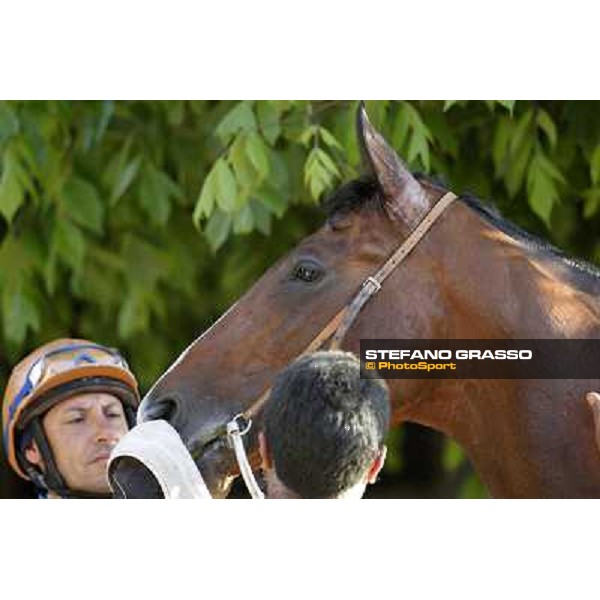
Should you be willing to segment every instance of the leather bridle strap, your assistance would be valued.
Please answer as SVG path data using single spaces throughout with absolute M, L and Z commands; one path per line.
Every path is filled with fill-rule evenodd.
M 449 191 L 440 199 L 409 235 L 396 251 L 384 264 L 375 275 L 367 278 L 358 293 L 347 308 L 346 313 L 340 326 L 335 333 L 329 349 L 338 349 L 353 323 L 366 302 L 380 290 L 385 280 L 394 270 L 409 254 L 432 226 L 451 202 L 458 197 L 453 193 Z
M 326 325 L 299 356 L 308 354 L 316 350 L 328 339 L 333 335 L 329 349 L 335 349 L 339 348 L 345 336 L 368 300 L 380 290 L 384 281 L 409 254 L 438 219 L 444 211 L 457 197 L 453 192 L 447 192 L 433 207 L 380 269 L 376 274 L 367 278 L 349 305 L 343 307 Z M 245 412 L 240 415 L 248 421 L 258 414 L 268 398 L 271 388 L 269 387 L 261 395 Z

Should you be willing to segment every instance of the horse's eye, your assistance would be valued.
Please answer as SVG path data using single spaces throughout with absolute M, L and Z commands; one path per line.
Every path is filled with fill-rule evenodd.
M 312 283 L 322 278 L 323 272 L 319 266 L 312 262 L 303 261 L 295 266 L 292 273 L 292 279 L 310 283 Z

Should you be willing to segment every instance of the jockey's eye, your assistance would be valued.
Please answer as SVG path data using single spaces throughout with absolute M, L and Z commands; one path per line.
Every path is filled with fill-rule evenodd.
M 313 283 L 319 280 L 323 275 L 323 271 L 319 265 L 312 261 L 301 261 L 293 268 L 291 279 L 309 283 Z

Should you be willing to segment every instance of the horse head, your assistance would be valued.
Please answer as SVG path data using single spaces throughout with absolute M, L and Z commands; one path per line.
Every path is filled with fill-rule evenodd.
M 325 223 L 267 271 L 254 286 L 211 327 L 189 346 L 151 389 L 143 401 L 139 414 L 141 420 L 165 419 L 177 430 L 194 456 L 212 492 L 222 496 L 236 472 L 235 463 L 222 435 L 223 425 L 235 415 L 247 409 L 271 384 L 277 372 L 301 353 L 338 311 L 348 304 L 367 277 L 374 273 L 443 193 L 441 189 L 420 183 L 408 170 L 396 153 L 370 123 L 363 107 L 358 111 L 357 132 L 367 176 L 345 185 L 334 194 L 326 206 L 328 216 Z M 414 337 L 436 337 L 444 320 L 437 285 L 429 275 L 432 264 L 422 265 L 403 277 L 404 296 L 399 304 L 397 296 L 381 292 L 366 306 L 344 340 L 344 348 L 357 352 L 361 337 L 388 337 L 392 325 L 395 336 Z M 255 436 L 250 436 L 250 455 L 256 454 Z M 429 261 L 423 256 L 416 262 Z

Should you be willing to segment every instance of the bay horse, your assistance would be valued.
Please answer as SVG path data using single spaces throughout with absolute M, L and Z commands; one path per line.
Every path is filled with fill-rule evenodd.
M 248 408 L 270 385 L 278 371 L 300 354 L 339 310 L 350 303 L 364 281 L 378 269 L 448 190 L 424 177 L 415 177 L 359 108 L 357 132 L 368 176 L 344 185 L 330 198 L 326 223 L 270 268 L 236 304 L 184 351 L 147 394 L 137 414 L 141 420 L 164 418 L 176 428 L 192 453 L 213 495 L 224 496 L 237 470 L 230 450 L 218 433 L 232 416 Z M 511 224 L 476 199 L 461 196 L 451 203 L 406 259 L 391 274 L 379 292 L 364 307 L 343 340 L 343 348 L 358 353 L 360 338 L 468 339 L 600 338 L 600 271 L 584 261 L 573 260 Z M 411 421 L 439 430 L 459 443 L 492 496 L 531 498 L 562 497 L 600 497 L 600 454 L 595 442 L 593 417 L 585 392 L 600 389 L 600 380 L 508 380 L 410 379 L 390 381 L 394 424 Z M 256 457 L 256 436 L 248 436 L 251 461 Z

